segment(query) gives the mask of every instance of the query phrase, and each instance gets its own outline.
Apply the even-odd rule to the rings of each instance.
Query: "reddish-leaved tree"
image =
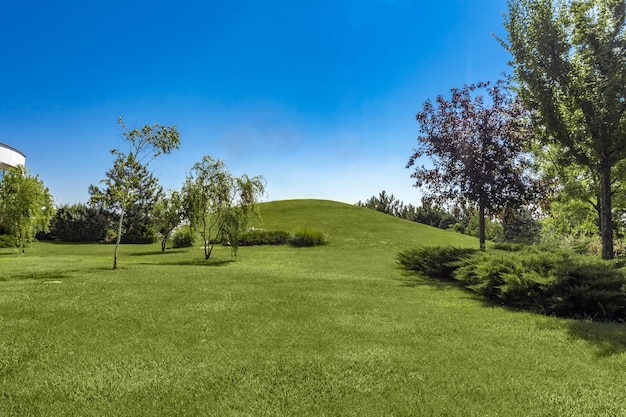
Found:
[[[415,116],[421,127],[417,145],[406,167],[416,167],[411,177],[416,180],[415,187],[425,187],[425,199],[439,203],[471,204],[478,207],[480,248],[485,249],[485,216],[496,214],[530,203],[537,197],[542,188],[531,172],[530,142],[534,134],[526,112],[518,98],[509,94],[502,81],[493,84],[486,82],[465,86],[461,89],[451,89],[451,100],[438,95],[434,104],[429,100],[424,103],[423,110]],[[416,166],[416,162],[423,156],[428,157],[433,166]]]

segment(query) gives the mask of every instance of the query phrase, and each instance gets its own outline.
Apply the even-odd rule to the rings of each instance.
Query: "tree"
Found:
[[[182,199],[180,193],[174,190],[170,192],[158,201],[154,209],[154,221],[158,230],[162,252],[165,252],[167,241],[172,231],[181,224],[185,216]]]
[[[486,83],[473,84],[460,89],[452,89],[451,99],[447,100],[441,95],[437,97],[435,106],[429,99],[423,106],[423,110],[416,115],[421,134],[418,138],[418,144],[406,167],[413,167],[421,156],[430,157],[433,167],[416,167],[411,177],[416,180],[415,187],[426,187],[425,200],[440,203],[454,201],[461,205],[474,204],[478,207],[480,249],[485,249],[485,214],[493,215],[507,208],[516,207],[532,201],[539,192],[539,184],[530,174],[531,161],[528,153],[533,132],[527,121],[526,112],[517,98],[508,95],[501,81],[493,85]],[[487,90],[489,104],[482,95],[476,94],[479,90]]]
[[[240,178],[233,177],[227,170],[222,160],[214,160],[211,156],[204,156],[201,162],[196,163],[188,175],[182,191],[186,215],[193,230],[199,229],[203,240],[205,259],[209,259],[215,244],[225,238],[230,239],[236,253],[240,232],[246,225],[260,196],[264,191],[264,185],[262,177],[249,178],[245,175]]]
[[[6,232],[12,237],[14,245],[24,253],[29,244],[35,240],[36,233],[40,231],[48,232],[50,222],[54,214],[54,205],[52,196],[48,189],[40,179],[38,175],[34,176],[30,175],[26,167],[21,165],[9,169],[4,175],[0,183],[0,224],[4,225]]]
[[[563,164],[577,164],[598,174],[599,190],[599,218],[603,259],[613,258],[613,186],[612,169],[626,158],[626,3],[622,0],[508,0],[508,13],[505,19],[505,26],[508,32],[508,42],[501,40],[502,45],[513,55],[512,65],[519,92],[526,106],[533,111],[543,142],[560,146]]]
[[[140,129],[128,130],[120,117],[118,123],[123,131],[123,136],[127,143],[128,151],[124,152],[118,148],[110,150],[116,157],[113,168],[106,173],[107,178],[101,181],[106,187],[102,190],[92,185],[89,188],[91,204],[102,207],[106,207],[115,212],[118,217],[117,235],[114,253],[113,269],[117,269],[117,255],[123,232],[124,218],[126,213],[145,203],[145,193],[148,187],[156,187],[156,179],[149,173],[147,166],[154,159],[163,154],[168,154],[174,149],[178,149],[180,143],[179,134],[175,126],[147,125]]]
[[[52,235],[66,242],[100,242],[105,240],[110,221],[109,215],[102,210],[82,204],[75,204],[73,205],[65,205],[58,208],[52,220],[51,229]]]
[[[383,213],[392,215],[397,217],[401,217],[404,209],[404,205],[401,200],[397,200],[393,194],[388,195],[384,189],[378,196],[373,196],[364,202],[357,202],[357,206],[363,207],[370,208]]]

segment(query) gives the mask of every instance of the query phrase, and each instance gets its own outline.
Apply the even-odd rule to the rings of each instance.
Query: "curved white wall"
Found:
[[[19,165],[25,165],[25,155],[16,149],[2,143],[0,143],[0,170],[5,170],[11,167]]]

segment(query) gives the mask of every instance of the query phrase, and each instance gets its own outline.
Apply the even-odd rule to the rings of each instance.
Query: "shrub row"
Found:
[[[308,227],[300,227],[292,234],[285,231],[268,231],[261,229],[250,230],[242,234],[239,241],[239,246],[270,245],[282,245],[288,243],[296,247],[303,247],[321,245],[326,244],[326,237],[322,232],[316,229]],[[192,247],[196,239],[188,226],[184,226],[177,230],[174,234],[172,239],[174,248]]]
[[[240,246],[269,245],[279,245],[286,244],[290,238],[290,233],[283,231],[267,231],[260,229],[256,229],[254,230],[250,230],[242,234],[240,238]]]
[[[535,247],[508,246],[487,252],[471,252],[455,248],[432,247],[409,250],[398,255],[399,262],[407,269],[414,270],[434,278],[452,278],[462,283],[466,288],[501,304],[517,307],[532,311],[564,317],[587,318],[602,320],[626,320],[626,279],[622,270],[613,263],[559,250],[540,249]]]

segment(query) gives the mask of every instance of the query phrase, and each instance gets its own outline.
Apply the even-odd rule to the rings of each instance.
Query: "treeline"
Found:
[[[479,236],[479,222],[477,210],[472,206],[458,207],[453,214],[440,206],[423,201],[421,206],[415,206],[411,204],[406,204],[384,190],[377,195],[366,200],[356,202],[357,206],[369,208],[393,216],[446,230],[450,230],[477,237]],[[485,227],[487,239],[496,242],[506,242],[532,244],[537,243],[541,240],[541,234],[542,226],[539,220],[535,219],[530,210],[523,209],[509,211],[499,219],[487,219]]]

